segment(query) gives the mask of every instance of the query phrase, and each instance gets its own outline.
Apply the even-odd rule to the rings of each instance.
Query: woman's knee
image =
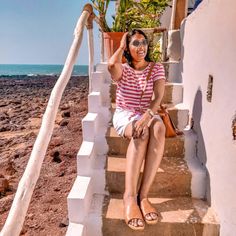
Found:
[[[152,129],[152,132],[154,136],[158,138],[162,138],[163,137],[164,139],[166,130],[164,123],[161,121],[157,120],[153,122],[150,128]]]

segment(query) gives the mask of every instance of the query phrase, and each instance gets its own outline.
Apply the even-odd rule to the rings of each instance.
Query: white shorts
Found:
[[[113,116],[113,124],[116,131],[120,136],[124,137],[124,133],[127,126],[131,123],[136,120],[139,120],[142,116],[142,114],[134,114],[133,112],[129,111],[119,108],[117,108]],[[159,115],[155,115],[154,118],[162,121],[161,117]]]

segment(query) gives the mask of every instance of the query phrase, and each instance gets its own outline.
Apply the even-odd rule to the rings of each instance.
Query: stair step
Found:
[[[92,72],[91,77],[91,81],[92,91],[95,92],[101,92],[101,89],[104,83],[105,83],[104,74],[104,73],[100,71],[95,71],[97,72]]]
[[[87,176],[91,175],[92,169],[94,165],[95,159],[95,153],[94,142],[83,141],[81,145],[80,149],[77,155],[77,172],[78,174],[83,176]]]
[[[102,105],[101,93],[99,92],[91,92],[88,96],[88,109],[90,113],[97,113],[101,107]]]
[[[87,114],[82,120],[82,126],[83,140],[86,141],[94,141],[95,135],[96,135],[98,119],[98,114],[96,113],[87,113]]]
[[[182,103],[183,99],[183,85],[180,83],[173,83],[167,82],[165,85],[165,90],[164,95],[162,101],[162,103],[171,104],[175,104]]]
[[[86,236],[85,227],[85,226],[81,224],[73,223],[70,222],[66,233],[66,236]]]
[[[150,195],[154,194],[159,197],[187,196],[191,196],[191,174],[188,169],[186,162],[183,158],[169,157],[164,157],[161,163],[160,167],[157,171],[154,181],[150,190]],[[123,156],[108,156],[107,163],[106,180],[108,191],[111,193],[123,193],[125,188],[125,174],[126,158]],[[141,178],[143,170],[143,167],[142,165],[141,174]]]
[[[96,71],[98,72],[100,71],[104,73],[105,82],[110,84],[111,82],[111,78],[110,74],[108,70],[107,62],[101,62],[97,64],[96,67]]]
[[[116,132],[114,128],[115,127],[110,127],[107,132],[106,137],[109,148],[108,155],[122,155],[126,154],[127,148],[129,143],[128,139],[121,138]],[[173,157],[183,157],[184,155],[184,135],[180,135],[175,137],[170,138],[166,138],[165,145],[164,156]]]
[[[68,210],[69,221],[73,223],[75,223],[82,224],[84,221],[86,216],[87,216],[90,206],[91,203],[93,190],[92,181],[91,177],[81,176],[77,176],[72,188],[67,198]]]
[[[182,102],[183,96],[183,85],[180,83],[171,83],[167,82],[165,85],[165,91],[164,96],[162,102],[162,103],[169,104],[177,104]],[[111,97],[111,101],[114,102],[115,102],[116,96],[116,89],[117,85],[115,83],[111,83],[110,91]]]
[[[155,206],[160,214],[160,221],[155,225],[146,225],[144,231],[139,232],[131,230],[125,223],[123,213],[124,212],[123,205],[123,201],[120,196],[113,196],[113,199],[108,197],[105,199],[103,213],[103,235],[110,236],[118,236],[122,235],[129,236],[138,235],[158,236],[156,235],[165,236],[210,236],[219,236],[219,222],[215,213],[204,201],[185,197],[173,198],[149,198],[150,202]]]

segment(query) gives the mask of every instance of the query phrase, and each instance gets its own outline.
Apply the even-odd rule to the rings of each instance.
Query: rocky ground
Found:
[[[70,79],[62,98],[57,116],[56,123],[50,144],[42,166],[40,177],[36,185],[27,214],[21,235],[34,236],[54,236],[65,235],[68,224],[66,199],[76,176],[76,156],[82,141],[81,132],[82,134],[81,122],[82,118],[87,114],[88,77],[75,77]],[[27,163],[41,123],[42,116],[45,110],[52,89],[57,79],[56,77],[52,77],[40,76],[42,77],[12,78],[0,78],[0,231],[3,226],[9,211],[19,181],[25,169]]]

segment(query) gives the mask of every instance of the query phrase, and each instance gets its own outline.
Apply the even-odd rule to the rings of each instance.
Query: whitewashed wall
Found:
[[[181,70],[184,87],[184,103],[189,108],[194,120],[194,128],[198,135],[198,156],[207,167],[210,181],[209,186],[208,199],[217,212],[219,216],[221,224],[221,236],[229,236],[236,235],[236,144],[233,140],[231,127],[232,119],[236,112],[236,8],[236,0],[204,0],[197,9],[186,20],[182,26],[182,32],[183,42],[182,53],[183,63],[181,66]],[[206,98],[209,74],[214,77],[212,102],[210,104]]]
[[[169,29],[170,25],[171,17],[171,13],[172,9],[171,7],[167,7],[164,12],[162,16],[161,17],[160,22],[161,20],[161,26],[166,28]]]

